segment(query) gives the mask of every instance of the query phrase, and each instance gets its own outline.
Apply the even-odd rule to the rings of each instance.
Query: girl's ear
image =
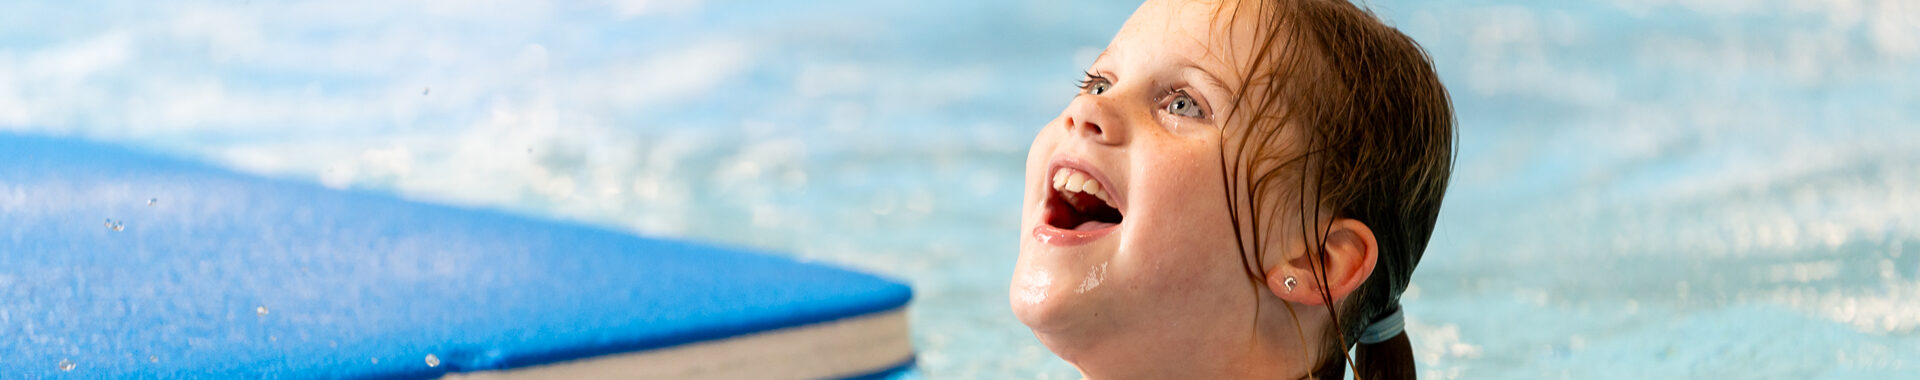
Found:
[[[1342,299],[1362,285],[1371,274],[1378,258],[1378,247],[1375,235],[1362,221],[1346,218],[1338,218],[1333,220],[1327,231],[1321,259],[1325,260],[1326,292],[1335,301]],[[1309,258],[1305,251],[1266,271],[1266,284],[1275,295],[1287,301],[1309,305],[1325,305],[1327,300],[1321,296],[1322,290],[1315,263],[1320,260]],[[1296,279],[1289,284],[1289,276]]]

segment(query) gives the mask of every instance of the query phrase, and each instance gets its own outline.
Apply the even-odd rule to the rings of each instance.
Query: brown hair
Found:
[[[1321,295],[1329,306],[1337,303],[1327,291],[1324,237],[1315,232],[1323,210],[1364,223],[1376,234],[1379,253],[1374,271],[1341,308],[1328,307],[1335,325],[1325,333],[1326,355],[1314,376],[1340,379],[1346,351],[1369,323],[1394,310],[1431,236],[1451,170],[1455,130],[1450,101],[1426,52],[1412,39],[1379,21],[1371,12],[1342,0],[1259,0],[1257,53],[1249,58],[1231,117],[1249,117],[1248,127],[1236,134],[1228,132],[1223,153],[1230,212],[1248,272],[1258,286],[1265,283],[1261,254],[1272,218],[1288,199],[1295,201]],[[1390,340],[1357,348],[1354,364],[1357,379],[1414,379],[1411,349],[1405,333]],[[1226,12],[1226,28],[1239,21],[1237,12]],[[1291,135],[1298,145],[1283,145]],[[1242,210],[1241,200],[1252,210]]]

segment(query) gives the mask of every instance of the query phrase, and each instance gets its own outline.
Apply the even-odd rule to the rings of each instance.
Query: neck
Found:
[[[1167,378],[1227,379],[1276,378],[1294,378],[1290,376],[1278,376],[1281,372],[1270,350],[1257,345],[1249,347],[1245,339],[1234,343],[1216,342],[1209,344],[1164,344],[1155,350],[1135,350],[1131,352],[1103,352],[1087,355],[1063,356],[1089,380],[1153,379]],[[1232,347],[1243,349],[1217,349]]]
[[[1069,339],[1083,344],[1078,347],[1062,347],[1041,334],[1044,341],[1090,380],[1181,378],[1236,379],[1341,379],[1344,375],[1344,361],[1320,355],[1316,345],[1323,341],[1315,331],[1324,331],[1325,314],[1309,315],[1314,308],[1299,308],[1299,325],[1282,305],[1263,309],[1258,326],[1251,322],[1221,324],[1247,326],[1240,328],[1185,330],[1170,325],[1135,334],[1110,335],[1091,339]]]

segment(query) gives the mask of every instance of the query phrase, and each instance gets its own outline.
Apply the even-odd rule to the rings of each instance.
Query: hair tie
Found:
[[[1370,323],[1362,333],[1358,340],[1360,344],[1375,344],[1389,340],[1401,334],[1404,328],[1403,317],[1400,305],[1396,302],[1391,308],[1390,312]]]

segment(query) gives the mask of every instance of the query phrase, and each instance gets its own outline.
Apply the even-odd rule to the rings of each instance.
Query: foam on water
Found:
[[[918,296],[910,313],[923,372],[931,378],[1076,378],[1071,368],[1047,353],[1007,310],[1026,148],[1034,132],[1066,105],[1074,81],[1132,9],[1092,1],[933,3],[848,0],[786,3],[665,2],[499,3],[486,8],[381,2],[0,3],[0,128],[120,141],[340,188],[377,189],[427,201],[480,205],[622,227],[641,233],[729,241],[896,275],[913,282]],[[1443,0],[1370,2],[1376,12],[1427,46],[1452,93],[1461,127],[1458,163],[1440,226],[1406,297],[1407,321],[1425,378],[1840,377],[1911,374],[1920,370],[1920,260],[1920,219],[1920,13],[1910,1],[1611,1],[1568,3]],[[0,187],[0,212],[24,200]],[[0,271],[0,282],[33,277]]]

